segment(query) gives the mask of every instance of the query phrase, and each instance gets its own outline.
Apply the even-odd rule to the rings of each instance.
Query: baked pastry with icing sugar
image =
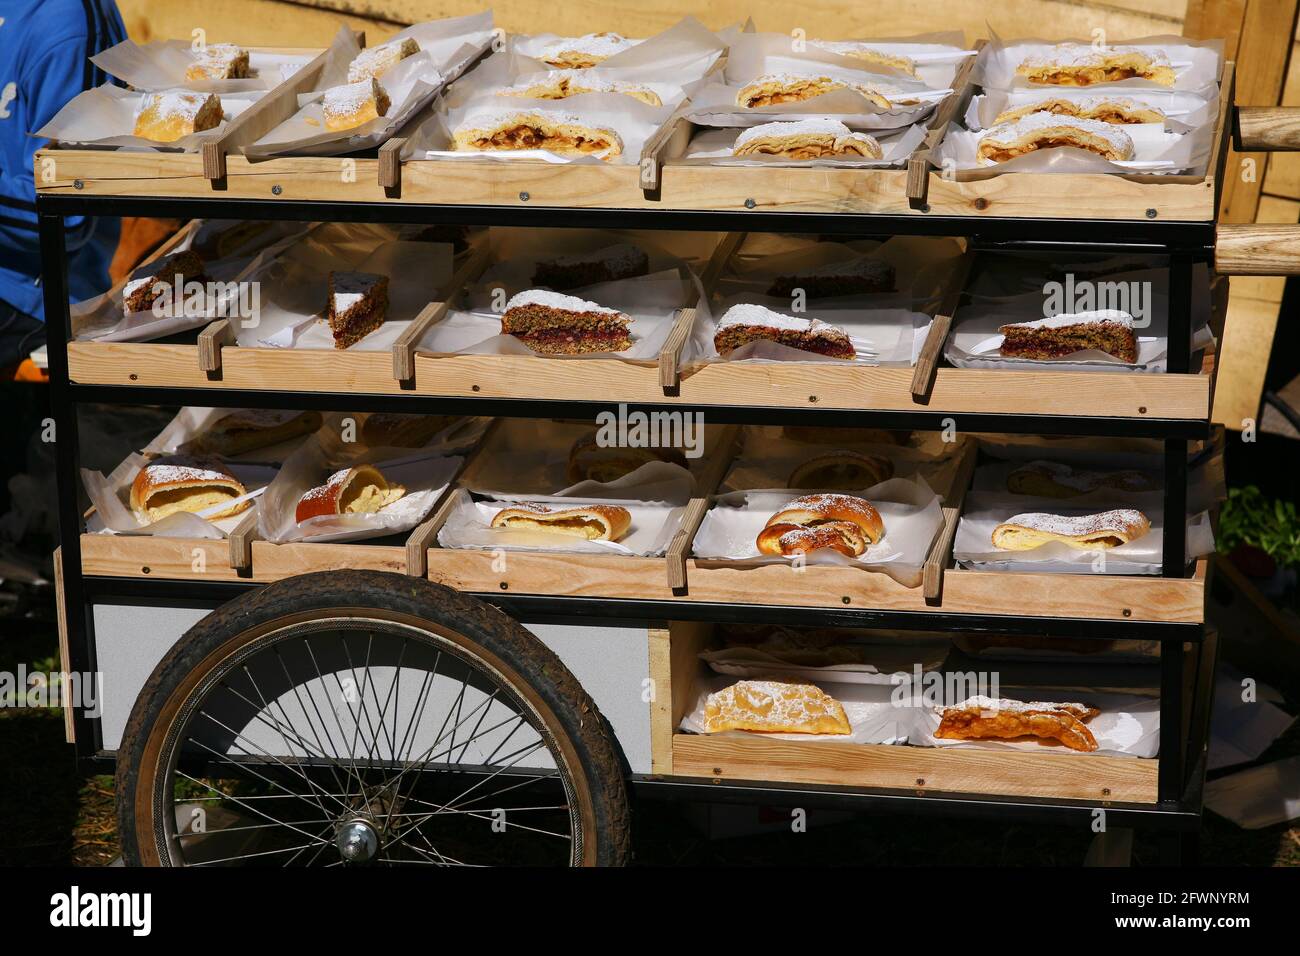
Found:
[[[987,164],[1002,163],[1038,150],[1066,146],[1087,150],[1113,162],[1131,160],[1134,155],[1134,145],[1130,136],[1118,126],[1100,121],[1059,115],[1042,111],[1031,113],[1015,121],[994,126],[979,137],[977,148],[977,159]]]
[[[527,98],[558,99],[589,93],[614,93],[631,96],[651,106],[662,106],[662,100],[658,93],[643,84],[594,77],[582,70],[553,70],[541,77],[514,85],[497,91],[497,95]]]
[[[327,89],[324,94],[323,111],[326,128],[332,131],[342,131],[358,127],[387,113],[391,105],[388,94],[376,79],[371,78]]]
[[[888,260],[869,256],[860,256],[851,259],[777,276],[765,294],[769,296],[784,298],[792,296],[796,289],[802,289],[808,298],[813,299],[846,295],[894,291],[896,276],[895,268]]]
[[[322,414],[316,411],[302,411],[263,409],[240,409],[225,414],[212,423],[203,433],[181,447],[180,452],[188,454],[217,455],[226,457],[240,455],[312,433],[322,426]]]
[[[869,488],[892,477],[894,473],[893,463],[888,458],[847,450],[840,450],[814,457],[798,465],[789,476],[786,486],[793,489],[824,489],[849,490]]]
[[[703,726],[706,733],[740,730],[762,733],[779,733],[849,735],[852,730],[842,705],[815,685],[767,680],[744,680],[707,696],[705,701]]]
[[[756,548],[763,554],[791,556],[828,548],[850,557],[860,556],[870,546],[883,539],[885,532],[883,520],[875,507],[864,499],[840,493],[819,493],[794,499],[770,517],[756,539]]]
[[[918,100],[898,87],[883,81],[857,82],[816,74],[772,73],[762,75],[741,88],[736,97],[736,105],[746,108],[754,108],[805,101],[837,90],[850,89],[860,94],[881,109],[890,109],[897,105],[915,105]]]
[[[884,155],[880,144],[868,134],[851,130],[843,123],[829,119],[810,119],[798,121],[762,124],[745,130],[734,140],[732,156],[773,155],[795,160],[810,160],[824,158],[862,157],[879,160]]]
[[[388,303],[389,277],[378,274],[338,271],[328,273],[328,297],[326,319],[331,331],[336,349],[348,348],[381,326],[385,320]]]
[[[203,258],[192,248],[162,256],[135,269],[122,288],[124,310],[130,314],[149,311],[157,300],[170,290],[174,300],[183,296],[183,286],[192,282],[205,283],[207,280]]]
[[[640,40],[626,38],[614,32],[591,33],[577,38],[566,38],[553,41],[543,48],[539,58],[550,66],[568,69],[587,69],[597,65],[610,57],[636,46]]]
[[[1090,551],[1111,549],[1131,543],[1145,536],[1150,528],[1150,520],[1141,512],[1134,509],[1115,509],[1098,513],[1072,516],[1037,512],[1018,514],[997,525],[991,535],[991,542],[997,549],[1013,551],[1029,551],[1053,542],[1060,542],[1073,549]]]
[[[185,78],[187,82],[244,78],[249,77],[249,52],[235,44],[209,44],[186,69]]]
[[[581,298],[545,290],[529,290],[517,294],[509,300],[501,317],[501,334],[514,336],[535,351],[552,354],[579,354],[595,352],[622,351],[631,347],[630,317],[624,313]]]
[[[1007,475],[1007,491],[1018,494],[1065,499],[1077,497],[1103,488],[1125,492],[1144,492],[1157,489],[1159,485],[1155,477],[1143,471],[1133,470],[1104,471],[1077,468],[1058,462],[1041,460],[1029,462],[1014,469]]]
[[[1128,46],[1117,46],[1099,50],[1087,44],[1065,42],[1054,46],[1042,54],[1032,54],[1024,58],[1015,73],[1033,83],[1070,86],[1087,86],[1136,78],[1148,80],[1164,86],[1172,86],[1176,79],[1176,73],[1165,51],[1158,48],[1140,48]]]
[[[1088,350],[1101,351],[1129,364],[1135,364],[1139,358],[1132,314],[1121,310],[1090,310],[1076,313],[1067,313],[1026,322],[1005,324],[998,329],[1004,338],[999,348],[1000,354],[1007,357],[1047,360],[1060,359],[1075,353]]]
[[[241,513],[252,506],[253,500],[243,500],[221,509],[221,504],[241,498],[248,490],[217,457],[176,454],[157,458],[145,465],[135,476],[130,491],[130,504],[137,517],[152,524],[177,512],[196,513],[214,509],[220,509],[204,516],[210,522]]]
[[[878,49],[866,43],[857,41],[836,41],[814,40],[810,41],[813,46],[834,54],[850,57],[872,65],[883,65],[900,71],[914,78],[918,77],[916,63],[912,58],[900,53],[894,53]]]
[[[581,437],[571,446],[567,466],[567,478],[572,483],[588,480],[603,482],[614,481],[651,462],[661,461],[687,467],[687,463],[682,450],[674,447],[636,447],[613,445],[603,446],[598,443],[598,434],[594,431]]]
[[[376,513],[403,497],[407,491],[403,486],[389,483],[380,470],[373,465],[364,464],[335,471],[325,483],[306,492],[296,507],[295,520],[300,523],[315,517],[333,515]]]
[[[646,275],[649,271],[649,257],[645,251],[632,243],[619,243],[588,252],[566,255],[538,261],[532,279],[532,284],[561,291],[599,283]]]
[[[941,716],[939,727],[933,735],[940,739],[1013,739],[1027,736],[1047,740],[1055,740],[1072,750],[1090,753],[1099,749],[1094,735],[1085,724],[1099,713],[1098,709],[1078,703],[1029,702],[974,696],[956,705],[938,708]]]
[[[622,154],[624,144],[616,130],[588,125],[577,114],[511,110],[507,111],[487,111],[467,117],[453,132],[453,148],[458,151],[505,151],[543,149],[565,156],[592,156],[607,161]]]
[[[371,79],[378,79],[402,60],[419,52],[419,46],[416,40],[409,36],[399,41],[394,41],[361,51],[351,62],[348,69],[348,84],[355,83]]]
[[[157,142],[173,142],[194,133],[216,128],[224,118],[220,98],[215,94],[179,89],[162,91],[142,94],[134,116],[133,135]]]
[[[522,502],[502,509],[494,516],[490,526],[496,528],[538,531],[588,540],[617,541],[628,532],[631,522],[631,516],[628,510],[620,506],[597,504],[571,508],[558,508],[535,502]]]
[[[743,303],[730,307],[719,320],[715,328],[714,345],[719,354],[724,356],[737,349],[756,341],[771,341],[797,349],[840,359],[850,360],[856,357],[856,351],[847,333],[842,329],[819,320],[787,315],[756,304]]]
[[[1164,123],[1167,115],[1157,107],[1125,97],[1099,95],[1074,98],[1055,96],[1005,110],[996,117],[995,124],[1011,123],[1037,112],[1041,112],[1092,120],[1113,125],[1126,125],[1146,123]]]

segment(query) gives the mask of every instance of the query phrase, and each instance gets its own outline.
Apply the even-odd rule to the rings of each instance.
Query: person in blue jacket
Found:
[[[126,39],[126,31],[114,0],[0,0],[0,370],[16,364],[45,341],[33,164],[34,153],[45,142],[28,135],[43,126],[78,93],[110,81],[88,58]],[[118,219],[65,218],[70,294],[74,302],[104,292],[109,286],[108,267],[116,248],[120,227]]]

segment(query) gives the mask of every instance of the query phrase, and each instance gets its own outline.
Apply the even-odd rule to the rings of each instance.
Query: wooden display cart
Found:
[[[1268,267],[1294,271],[1296,233],[1216,232],[1215,218],[1231,116],[1233,64],[1226,63],[1213,159],[1203,179],[1142,182],[1115,177],[1012,174],[966,183],[912,170],[841,171],[674,166],[668,150],[649,193],[637,168],[396,160],[395,151],[358,159],[356,182],[339,183],[336,159],[286,158],[254,163],[229,153],[219,167],[210,156],[49,149],[56,176],[37,185],[59,465],[65,668],[82,672],[132,662],[137,687],[166,647],[148,654],[121,621],[167,635],[171,649],[144,692],[155,694],[183,648],[228,614],[208,612],[231,598],[247,608],[309,575],[385,571],[389,582],[423,578],[502,609],[543,637],[613,724],[631,788],[645,796],[976,815],[994,813],[1054,822],[1086,823],[1103,807],[1112,825],[1159,829],[1169,860],[1194,846],[1199,821],[1215,640],[1204,624],[1205,561],[1187,562],[1181,521],[1166,521],[1162,576],[999,573],[953,567],[952,542],[976,449],[962,447],[919,588],[849,568],[729,567],[692,558],[691,541],[731,456],[722,453],[697,475],[697,493],[663,558],[518,552],[503,569],[493,553],[437,547],[450,499],[405,537],[364,542],[275,544],[259,540],[251,520],[225,540],[85,534],[77,482],[78,405],[88,403],[223,406],[581,418],[612,406],[703,411],[711,424],[805,423],[984,432],[1145,437],[1164,442],[1165,515],[1186,514],[1189,447],[1209,439],[1214,355],[1191,367],[1192,266],[1214,260],[1222,273],[1255,269],[1256,243],[1291,243]],[[962,289],[959,278],[935,313],[934,332],[916,369],[682,364],[678,335],[655,363],[557,362],[538,357],[423,354],[410,334],[389,353],[317,353],[238,347],[224,322],[167,342],[105,343],[70,340],[62,216],[118,214],[315,221],[687,229],[727,232],[710,267],[722,267],[742,232],[778,231],[840,236],[933,235],[964,237],[971,248],[1157,252],[1170,257],[1169,360],[1167,373],[1132,376],[943,368],[939,354]],[[1159,642],[1159,758],[925,748],[685,734],[676,729],[698,694],[699,660],[717,622],[736,621]],[[78,714],[68,729],[86,765],[101,767],[125,753],[118,772],[147,779],[159,756],[143,740],[142,710],[127,700],[100,721]],[[440,320],[455,293],[487,263],[472,253],[416,323],[419,331]],[[338,832],[342,856],[372,837],[372,794]],[[581,822],[608,858],[575,851],[575,862],[617,862],[599,807]],[[605,673],[553,627],[587,633]],[[605,686],[622,678],[654,688],[639,704]],[[144,862],[178,862],[156,848],[139,853]]]

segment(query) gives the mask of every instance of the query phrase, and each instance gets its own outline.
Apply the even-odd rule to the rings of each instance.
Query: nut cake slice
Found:
[[[386,316],[389,280],[388,276],[359,272],[330,271],[329,276],[329,299],[327,317],[336,349],[346,349],[381,326]]]
[[[514,336],[535,351],[552,354],[574,354],[623,351],[631,347],[630,317],[622,312],[580,298],[546,290],[528,290],[511,297],[501,318],[501,333]]]

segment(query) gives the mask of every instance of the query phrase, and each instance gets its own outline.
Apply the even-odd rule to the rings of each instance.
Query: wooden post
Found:
[[[666,569],[668,586],[675,591],[685,591],[687,584],[686,561],[692,547],[694,537],[711,503],[712,496],[731,466],[740,434],[739,426],[731,425],[725,427],[717,444],[713,459],[698,478],[694,494],[685,509],[681,523],[671,539],[666,551]]]

